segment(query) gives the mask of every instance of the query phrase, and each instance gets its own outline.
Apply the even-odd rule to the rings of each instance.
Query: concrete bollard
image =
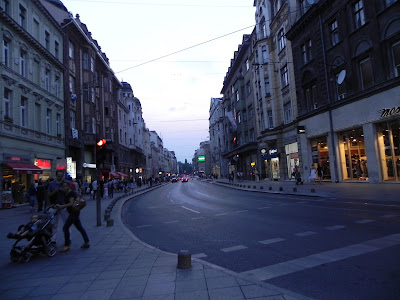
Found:
[[[263,186],[260,186],[260,189],[263,189]]]
[[[180,269],[186,269],[191,268],[191,255],[189,251],[187,250],[181,250],[178,254],[178,263],[177,268]]]
[[[283,187],[279,187],[279,191],[283,191]]]
[[[254,186],[253,185],[253,189],[256,189],[258,187]]]
[[[315,189],[313,187],[311,190],[311,193],[315,193]]]
[[[297,192],[297,188],[293,188],[293,192]]]
[[[107,227],[113,226],[114,224],[114,223],[113,219],[107,219]]]
[[[272,190],[272,187],[270,185],[269,190]]]

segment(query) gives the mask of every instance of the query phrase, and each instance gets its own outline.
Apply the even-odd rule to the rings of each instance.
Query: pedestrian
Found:
[[[315,165],[311,165],[310,170],[310,183],[311,181],[314,185],[315,184],[316,174],[316,170],[314,166]]]
[[[113,198],[114,190],[114,180],[110,180],[108,184],[108,194],[111,199]]]
[[[31,183],[31,184],[28,190],[29,203],[30,207],[30,212],[33,212],[34,210],[35,203],[36,197],[36,190],[35,183]]]
[[[259,174],[257,169],[256,168],[254,172],[255,176],[255,181],[258,182],[259,182]]]
[[[322,167],[318,164],[317,169],[317,174],[319,183],[321,184],[321,182],[323,178],[323,171]]]
[[[56,179],[50,182],[48,189],[49,204],[53,207],[49,212],[55,215],[52,221],[52,233],[51,242],[55,244],[57,240],[57,234],[58,228],[59,218],[61,215],[61,218],[64,224],[68,217],[68,212],[64,209],[55,209],[55,205],[64,205],[65,201],[65,195],[61,189],[63,182],[69,182],[65,180],[65,175],[63,170],[60,169],[56,171]]]
[[[97,179],[92,182],[93,200],[94,199],[96,199],[96,195],[98,188],[98,186]]]
[[[76,229],[80,232],[83,238],[84,242],[81,246],[81,248],[89,248],[90,246],[89,239],[87,234],[81,223],[80,218],[80,211],[86,204],[82,197],[76,193],[76,191],[72,189],[70,183],[64,182],[62,185],[62,190],[65,196],[65,204],[55,206],[59,209],[66,209],[68,212],[68,217],[63,227],[64,234],[65,240],[64,247],[59,252],[65,252],[70,250],[71,241],[70,236],[70,226],[75,225]]]
[[[45,196],[46,190],[46,186],[45,181],[44,183],[40,177],[36,190],[37,190],[36,195],[38,206],[38,212],[41,212],[43,209],[43,205],[45,202],[46,194]]]

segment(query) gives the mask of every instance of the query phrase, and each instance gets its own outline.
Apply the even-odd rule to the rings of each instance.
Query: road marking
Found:
[[[192,220],[203,219],[205,217],[195,217],[193,218],[192,219]]]
[[[256,209],[262,210],[263,209],[267,209],[271,207],[261,207]]]
[[[143,228],[150,227],[153,225],[139,225],[141,226],[136,226],[136,228]]]
[[[283,204],[279,204],[278,206],[287,206],[289,204],[281,203]]]
[[[197,211],[186,207],[184,206],[180,206],[183,208],[196,213],[201,213]]]
[[[228,213],[223,213],[215,215],[216,216],[224,216],[230,214]]]
[[[361,220],[354,222],[360,224],[364,224],[368,223],[375,222],[375,220],[367,219],[363,219],[365,220]]]
[[[176,223],[180,221],[176,220],[174,221],[163,222],[166,224]]]
[[[392,218],[398,216],[395,214],[388,214],[381,217],[385,218]]]
[[[236,213],[241,213],[249,211],[247,210],[243,210],[239,211],[236,211]]]
[[[226,252],[231,252],[240,250],[247,249],[247,247],[242,245],[237,245],[239,246],[235,246],[227,248],[220,249],[221,251]]]
[[[197,258],[202,258],[207,257],[207,255],[203,253],[200,253],[192,255],[192,257]]]
[[[297,202],[297,204],[304,204],[309,202],[307,201],[300,201],[302,202]]]
[[[151,206],[147,208],[150,209],[156,209],[160,207],[155,206]]]
[[[241,275],[245,275],[255,279],[263,281],[311,268],[324,264],[334,262],[356,256],[380,250],[385,248],[394,246],[400,244],[400,233],[399,233],[368,241],[363,243],[351,245],[346,247],[336,249],[323,252],[292,260],[256,269],[247,271],[240,273]]]
[[[313,235],[318,233],[311,231],[305,231],[307,232],[303,232],[295,234],[296,236],[305,237],[303,236],[308,236]]]
[[[334,225],[336,226],[327,227],[324,229],[331,230],[335,230],[344,228],[347,226],[339,225]]]
[[[282,238],[273,238],[275,239],[270,239],[262,241],[260,241],[258,242],[266,245],[282,241],[286,240]]]

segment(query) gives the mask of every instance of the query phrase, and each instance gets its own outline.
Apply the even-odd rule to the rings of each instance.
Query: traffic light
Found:
[[[101,139],[97,142],[97,146],[100,148],[98,149],[101,149],[112,143],[112,141],[108,139]]]

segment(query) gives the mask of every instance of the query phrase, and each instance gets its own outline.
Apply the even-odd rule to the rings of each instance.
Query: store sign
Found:
[[[394,116],[396,115],[400,115],[400,106],[398,107],[394,107],[390,109],[387,109],[385,108],[378,111],[381,113],[381,118]]]
[[[277,155],[278,153],[278,149],[277,148],[273,148],[268,150],[270,151],[268,152],[270,156]]]
[[[36,161],[35,165],[43,169],[51,169],[51,162],[50,160],[40,159],[36,159]]]
[[[11,162],[26,163],[30,163],[31,160],[30,159],[28,156],[17,156],[13,154],[5,153],[3,153],[3,161],[6,162]]]
[[[205,156],[198,156],[198,162],[204,162],[205,160]]]
[[[86,168],[91,168],[95,169],[96,168],[96,164],[87,163],[83,163],[83,167]]]
[[[300,134],[305,134],[306,133],[305,126],[297,126],[297,133]]]

